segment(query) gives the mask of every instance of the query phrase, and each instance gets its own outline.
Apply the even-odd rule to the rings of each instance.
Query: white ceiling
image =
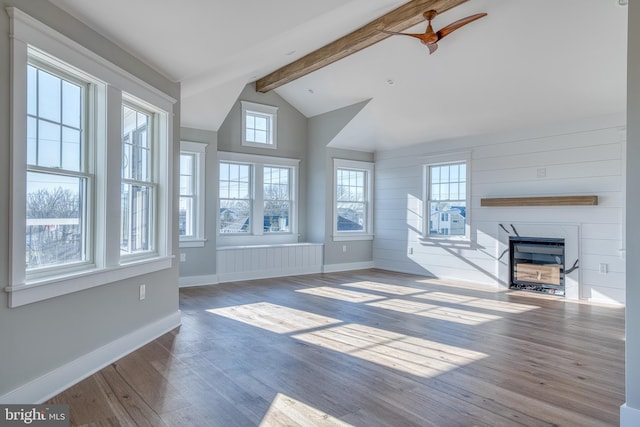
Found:
[[[626,68],[627,8],[618,5],[618,0],[471,0],[435,18],[435,30],[473,13],[485,12],[489,15],[458,30],[440,42],[440,48],[432,56],[419,41],[406,37],[391,37],[367,49],[275,90],[308,118],[368,99],[372,100],[333,142],[332,146],[372,151],[443,139],[549,125],[607,115],[623,114],[626,107]],[[169,78],[182,84],[182,126],[216,131],[246,84],[360,27],[406,2],[402,0],[181,0],[113,0],[97,2],[82,0],[50,0]],[[423,32],[426,24],[420,24],[411,30]]]

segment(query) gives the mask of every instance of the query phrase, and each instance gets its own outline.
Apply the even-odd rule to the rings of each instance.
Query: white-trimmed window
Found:
[[[182,141],[180,155],[180,183],[179,206],[179,227],[180,247],[203,247],[205,240],[205,229],[204,224],[205,212],[205,156],[206,144],[187,141]]]
[[[297,186],[299,160],[293,159],[252,155],[237,153],[219,152],[218,235],[218,244],[221,246],[243,244],[272,243],[297,243]]]
[[[374,167],[373,163],[358,161],[338,159],[334,159],[334,178],[333,241],[350,240],[368,240],[373,239],[373,179]]]
[[[242,145],[246,146],[277,149],[277,115],[278,107],[261,104],[245,101],[241,101],[242,119]]]
[[[8,7],[12,30],[11,39],[11,128],[12,146],[10,284],[5,288],[11,308],[171,267],[172,185],[171,134],[174,99],[137,78],[14,7]],[[150,196],[136,199],[151,202],[147,211],[137,211],[134,220],[146,234],[144,250],[135,259],[122,257],[120,251],[122,225],[120,211],[123,186],[146,186]],[[117,144],[118,130],[124,130],[122,109],[123,101],[145,115],[147,130],[137,122],[126,141]],[[141,160],[138,165],[140,174],[122,175],[124,145]],[[152,144],[147,147],[142,141],[144,132],[150,132]],[[151,179],[140,179],[146,172]]]
[[[154,163],[156,146],[154,127],[155,122],[153,113],[136,104],[134,100],[128,99],[122,104],[122,158],[121,163],[122,173],[121,196],[121,233],[120,246],[121,256],[128,256],[147,253],[155,251],[155,225],[157,216],[156,197],[157,184],[155,178],[155,170]]]
[[[469,161],[468,156],[453,155],[442,158],[432,158],[425,166],[425,190],[426,200],[424,218],[425,236],[435,238],[460,238],[467,239],[469,235],[469,190],[468,167]]]
[[[92,149],[87,126],[86,105],[92,83],[71,70],[59,67],[34,52],[30,55],[27,70],[26,210],[26,271],[29,278],[60,272],[92,262],[93,258],[89,221],[93,216],[93,205],[91,201],[94,195],[93,172],[86,153]]]

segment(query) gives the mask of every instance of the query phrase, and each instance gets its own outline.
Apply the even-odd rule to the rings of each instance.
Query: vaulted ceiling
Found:
[[[484,11],[489,16],[461,28],[440,42],[440,49],[431,56],[419,41],[405,37],[392,37],[274,90],[306,116],[310,117],[366,100],[371,100],[332,142],[331,146],[372,151],[443,139],[543,126],[626,112],[626,64],[627,8],[618,4],[618,0],[470,0],[436,17],[433,23],[436,30],[460,18]],[[217,131],[244,86],[360,27],[404,4],[407,0],[235,0],[113,0],[95,3],[84,0],[49,0],[182,86],[182,126]],[[408,31],[423,32],[427,23],[419,23]]]

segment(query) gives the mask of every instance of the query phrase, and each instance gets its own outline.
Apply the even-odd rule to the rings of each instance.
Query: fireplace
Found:
[[[563,296],[565,295],[565,239],[559,238],[527,237],[509,236],[510,270],[509,289],[523,290]]]

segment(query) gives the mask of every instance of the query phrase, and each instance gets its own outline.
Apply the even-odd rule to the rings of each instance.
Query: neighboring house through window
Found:
[[[469,236],[468,212],[469,204],[469,183],[467,171],[469,161],[467,156],[459,156],[453,155],[444,157],[453,160],[440,162],[438,158],[431,159],[425,166],[425,190],[427,202],[425,208],[425,235],[432,237],[442,237],[465,238]]]
[[[260,104],[245,101],[241,101],[242,113],[242,145],[246,146],[277,149],[277,115],[278,107]]]
[[[180,156],[180,176],[179,225],[180,247],[203,247],[205,241],[204,228],[205,182],[205,154],[206,144],[186,141],[182,141]]]
[[[262,243],[297,243],[297,198],[298,160],[292,159],[234,153],[219,152],[219,188],[218,201],[219,209],[218,228],[220,245]]]
[[[373,163],[339,159],[334,159],[334,225],[333,240],[364,240],[373,238],[373,219],[372,214],[373,188]]]

